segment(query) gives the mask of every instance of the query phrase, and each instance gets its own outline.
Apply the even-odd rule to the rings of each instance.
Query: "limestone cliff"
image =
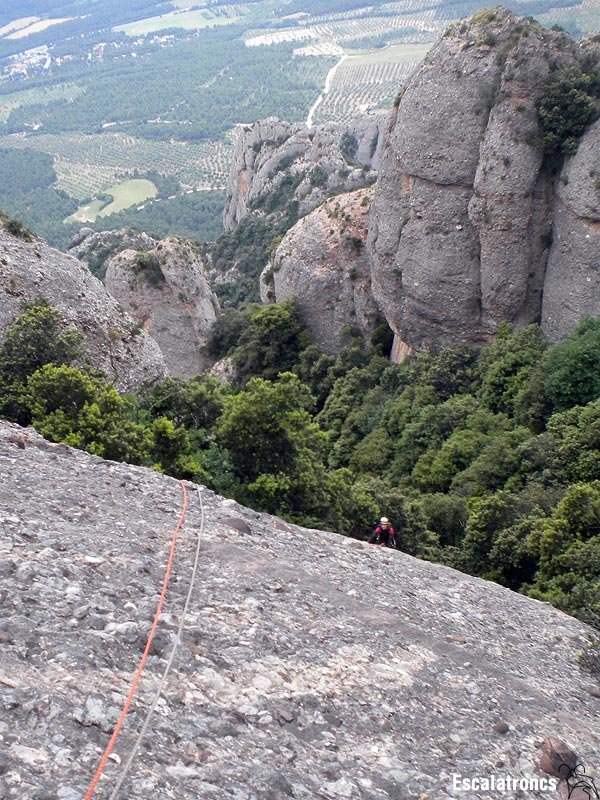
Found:
[[[312,340],[326,352],[337,354],[349,343],[351,335],[360,334],[366,340],[370,339],[377,313],[371,294],[369,265],[366,248],[368,213],[373,190],[365,189],[333,198],[303,218],[286,234],[269,264],[261,275],[261,299],[265,302],[278,302],[296,296],[304,320],[311,334]]]
[[[220,309],[218,301],[208,281],[202,257],[197,247],[191,243],[180,239],[171,238],[160,242],[154,242],[152,248],[141,251],[126,248],[109,258],[106,264],[105,286],[144,330],[151,335],[158,344],[171,374],[186,378],[198,374],[213,362],[202,352]]]
[[[134,390],[144,382],[157,379],[167,373],[164,359],[155,341],[138,327],[135,322],[82,263],[75,258],[52,248],[38,238],[28,242],[9,234],[0,224],[0,340],[8,327],[22,311],[24,304],[32,302],[41,297],[61,313],[66,322],[84,333],[83,348],[94,366],[103,370],[120,390]]]
[[[118,798],[197,800],[315,800],[386,800],[464,797],[483,800],[496,794],[484,791],[456,792],[452,777],[543,778],[542,743],[550,737],[562,739],[575,751],[588,774],[600,768],[599,687],[577,664],[591,630],[552,607],[459,572],[333,534],[300,528],[188,484],[191,505],[180,536],[169,590],[141,684],[95,797],[108,797],[116,786],[173,650],[198,540],[200,544],[199,572],[172,667],[145,738]],[[5,800],[81,800],[115,725],[149,633],[167,558],[169,540],[180,513],[183,492],[177,481],[152,471],[111,462],[43,440],[38,434],[0,422],[0,795]],[[510,791],[504,797],[566,798],[565,784],[557,791]]]
[[[502,321],[521,325],[541,319],[544,298],[543,327],[553,341],[565,337],[582,314],[600,313],[597,276],[591,263],[598,264],[599,242],[594,211],[589,211],[595,184],[588,167],[598,151],[598,130],[590,130],[565,171],[574,175],[574,189],[563,184],[555,198],[556,178],[545,157],[536,107],[551,71],[574,64],[581,56],[580,47],[565,33],[545,30],[500,8],[482,12],[450,29],[408,82],[388,120],[380,160],[380,169],[370,220],[369,244],[374,297],[396,334],[398,348],[436,349],[464,342],[483,344],[491,339]]]
[[[243,129],[237,141],[226,191],[227,199],[224,214],[224,226],[227,231],[238,224],[253,206],[284,184],[293,183],[292,200],[298,202],[298,212],[301,217],[314,209],[324,201],[330,192],[346,192],[360,188],[374,180],[378,163],[381,117],[366,117],[347,124],[330,124],[317,126],[308,130],[302,125],[293,125],[275,118],[265,119]]]

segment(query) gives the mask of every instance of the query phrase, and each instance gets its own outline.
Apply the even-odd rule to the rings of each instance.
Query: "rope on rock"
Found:
[[[174,558],[178,535],[187,515],[188,505],[188,494],[184,482],[180,482],[183,494],[182,508],[179,519],[171,537],[170,549],[160,596],[155,613],[152,625],[143,654],[136,672],[127,697],[111,737],[106,747],[90,785],[83,800],[91,800],[114,747],[138,687],[157,628],[168,586]]]
[[[197,494],[200,502],[201,512],[201,521],[197,539],[195,556],[189,588],[181,615],[176,637],[166,666],[161,679],[153,702],[148,710],[143,724],[121,773],[114,789],[110,796],[109,800],[117,800],[119,792],[130,770],[142,742],[147,732],[151,718],[155,711],[166,685],[167,681],[178,647],[181,643],[181,639],[189,606],[194,590],[200,555],[201,544],[204,528],[204,507],[199,487],[197,487]]]

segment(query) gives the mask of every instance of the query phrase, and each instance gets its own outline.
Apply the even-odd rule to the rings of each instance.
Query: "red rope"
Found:
[[[188,493],[182,480],[180,484],[183,491],[183,507],[176,527],[171,538],[170,550],[161,592],[152,625],[144,651],[129,692],[114,730],[102,756],[95,774],[86,793],[84,800],[90,800],[103,773],[110,755],[113,749],[135,694],[142,675],[158,624],[170,577],[178,535],[186,516],[188,507]]]

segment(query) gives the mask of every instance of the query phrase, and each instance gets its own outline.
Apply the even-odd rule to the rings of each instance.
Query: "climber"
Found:
[[[396,548],[395,532],[387,517],[381,517],[379,523],[373,532],[373,533],[367,542],[377,544],[391,548]]]

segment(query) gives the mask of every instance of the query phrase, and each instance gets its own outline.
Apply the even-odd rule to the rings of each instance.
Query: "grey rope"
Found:
[[[150,722],[165,689],[167,681],[178,647],[181,643],[181,639],[189,606],[194,589],[198,567],[205,519],[203,502],[200,487],[196,488],[201,510],[201,522],[197,540],[195,556],[189,588],[181,615],[176,637],[166,666],[160,681],[157,692],[153,701],[147,712],[144,722],[116,784],[108,800],[117,800],[121,788],[131,768],[140,746],[147,732]]]

